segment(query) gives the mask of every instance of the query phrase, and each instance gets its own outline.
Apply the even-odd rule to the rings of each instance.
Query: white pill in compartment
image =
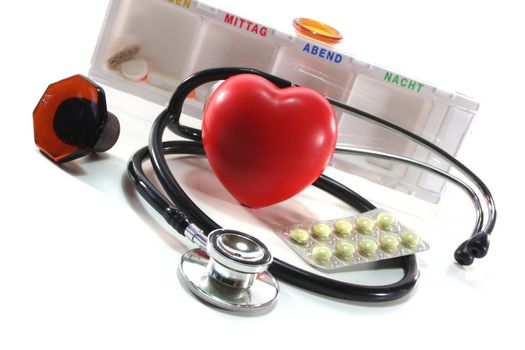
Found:
[[[148,65],[146,61],[142,58],[136,58],[129,61],[123,63],[120,68],[123,76],[127,79],[133,81],[138,81],[144,79],[148,74]]]

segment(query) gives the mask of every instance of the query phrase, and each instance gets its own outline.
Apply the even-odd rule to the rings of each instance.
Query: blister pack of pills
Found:
[[[354,216],[337,219],[296,224],[280,227],[276,231],[281,238],[302,258],[311,265],[326,272],[334,272],[343,270],[348,267],[353,265],[387,259],[417,253],[429,249],[429,245],[415,232],[398,221],[393,214],[381,209],[377,209]]]

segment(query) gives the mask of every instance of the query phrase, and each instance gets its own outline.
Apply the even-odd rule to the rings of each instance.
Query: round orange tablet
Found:
[[[317,40],[329,44],[335,44],[339,43],[343,40],[343,36],[339,31],[332,27],[328,25],[318,21],[306,18],[296,18],[293,22],[294,27],[298,33],[303,35]]]

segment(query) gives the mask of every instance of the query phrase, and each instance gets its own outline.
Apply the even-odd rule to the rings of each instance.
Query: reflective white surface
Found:
[[[126,180],[126,162],[133,151],[147,143],[150,123],[140,118],[159,112],[161,108],[113,91],[107,91],[110,108],[122,121],[122,138],[110,153],[57,168],[39,153],[33,143],[31,113],[47,84],[77,73],[86,73],[105,11],[105,2],[56,1],[40,2],[5,2],[0,11],[0,27],[3,43],[1,96],[4,125],[1,142],[3,152],[2,183],[2,226],[0,230],[0,349],[173,349],[204,342],[216,348],[230,348],[231,343],[209,340],[222,339],[225,332],[234,333],[237,339],[258,348],[267,342],[254,341],[258,331],[271,338],[274,346],[334,347],[343,341],[350,347],[380,347],[398,348],[468,346],[472,348],[505,347],[521,339],[521,323],[510,318],[525,311],[521,290],[523,286],[523,233],[519,222],[522,215],[523,147],[523,35],[525,31],[520,6],[503,0],[491,6],[477,2],[364,1],[348,3],[341,9],[338,1],[208,1],[213,4],[278,27],[287,25],[294,16],[310,16],[329,23],[343,31],[348,51],[364,60],[391,67],[450,89],[463,91],[480,101],[481,107],[474,130],[460,156],[493,190],[500,215],[488,257],[467,268],[460,268],[452,262],[452,252],[470,231],[472,220],[469,199],[451,186],[439,209],[435,209],[376,188],[357,178],[345,177],[346,182],[361,193],[393,208],[411,226],[420,227],[432,248],[420,256],[421,276],[419,286],[410,298],[396,303],[368,305],[328,299],[282,283],[280,301],[273,310],[261,316],[244,318],[217,311],[201,303],[179,283],[176,270],[180,257],[188,247],[138,198]],[[239,206],[219,184],[204,159],[185,158],[172,166],[194,200],[225,226],[253,234],[268,245],[276,257],[302,264],[271,231],[271,225],[284,221],[344,216],[348,208],[314,188],[284,203],[254,212]],[[380,283],[400,277],[397,271],[370,272],[364,269],[340,277],[351,281]],[[406,213],[412,209],[434,221],[421,221]]]

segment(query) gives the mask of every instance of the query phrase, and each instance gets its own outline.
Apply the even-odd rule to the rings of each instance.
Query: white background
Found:
[[[129,101],[130,108],[141,105],[131,113],[114,109],[122,119],[122,141],[106,156],[91,158],[60,169],[42,156],[33,144],[32,111],[48,83],[78,73],[86,74],[106,9],[106,1],[3,1],[0,9],[1,63],[2,172],[0,244],[0,349],[163,349],[202,345],[209,347],[274,347],[409,348],[449,346],[455,348],[518,347],[522,340],[523,288],[523,177],[523,118],[524,12],[518,2],[400,1],[231,1],[208,2],[262,23],[285,29],[295,16],[312,17],[331,24],[345,33],[345,50],[356,57],[474,97],[482,104],[473,131],[459,156],[492,188],[500,214],[488,257],[463,270],[452,262],[452,251],[469,233],[470,206],[458,190],[449,190],[441,206],[426,224],[432,249],[420,256],[421,278],[418,287],[410,297],[399,302],[373,305],[327,299],[282,283],[280,303],[270,312],[261,316],[243,317],[221,312],[200,303],[179,284],[176,273],[179,258],[186,248],[183,241],[171,238],[158,216],[151,216],[134,197],[125,179],[126,161],[134,150],[146,144],[149,122],[138,118],[160,109],[108,89],[108,100]],[[186,184],[202,203],[208,201],[214,218],[242,226],[239,219],[212,209],[216,192],[227,197],[203,162],[181,165],[187,175],[200,170],[210,194]],[[399,271],[385,271],[378,277],[371,272],[363,271],[345,279],[362,281],[398,277]],[[298,197],[312,202],[313,190]],[[241,218],[265,215],[242,211]],[[403,208],[405,202],[388,203],[395,208]]]

